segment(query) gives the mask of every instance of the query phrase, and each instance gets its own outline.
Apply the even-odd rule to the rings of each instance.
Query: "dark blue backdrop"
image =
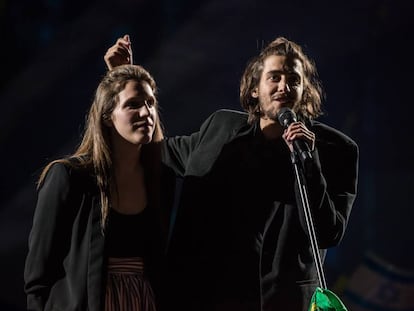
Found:
[[[347,282],[369,254],[373,254],[394,271],[400,271],[402,275],[411,276],[414,270],[413,233],[414,205],[413,152],[411,126],[414,104],[412,100],[413,82],[412,37],[413,21],[411,0],[350,0],[345,2],[327,1],[206,0],[202,1],[178,0],[105,1],[25,0],[2,0],[0,4],[1,38],[0,113],[1,172],[0,237],[1,275],[0,310],[23,310],[25,303],[22,274],[35,197],[34,184],[40,170],[50,159],[70,153],[76,146],[84,124],[84,117],[98,82],[105,70],[103,56],[107,48],[120,36],[126,33],[131,35],[136,62],[145,66],[155,77],[159,85],[163,119],[168,135],[187,134],[195,130],[210,113],[219,108],[239,109],[238,83],[246,62],[257,53],[261,45],[281,35],[300,43],[316,62],[327,96],[324,107],[326,113],[322,120],[352,136],[361,147],[359,193],[345,238],[341,245],[329,251],[325,267],[329,284],[340,293],[347,287]]]

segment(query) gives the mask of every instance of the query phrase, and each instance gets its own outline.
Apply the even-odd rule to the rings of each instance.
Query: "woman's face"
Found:
[[[151,142],[155,127],[157,115],[156,104],[156,99],[152,89],[148,83],[144,81],[139,82],[132,80],[126,83],[126,87],[118,94],[119,98],[119,101],[111,115],[111,120],[113,131],[113,139],[117,139],[129,142],[134,145],[146,144]]]

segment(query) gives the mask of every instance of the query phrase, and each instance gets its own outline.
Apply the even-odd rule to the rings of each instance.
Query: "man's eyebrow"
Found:
[[[282,70],[274,69],[276,70],[271,70],[266,72],[266,74],[274,74],[278,73],[281,74],[298,75],[296,71],[292,70]]]
[[[275,70],[270,70],[266,73],[282,73],[286,71],[283,70],[273,69]]]
[[[264,74],[268,75],[277,74],[281,74],[285,72],[282,70],[270,70],[268,71]]]

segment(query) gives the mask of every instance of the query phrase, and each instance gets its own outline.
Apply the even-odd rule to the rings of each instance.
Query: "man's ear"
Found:
[[[258,98],[259,97],[258,88],[256,88],[251,92],[251,96],[254,98]]]

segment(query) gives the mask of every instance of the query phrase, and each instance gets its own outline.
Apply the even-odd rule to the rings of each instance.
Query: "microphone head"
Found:
[[[277,116],[279,122],[283,128],[287,128],[290,124],[297,121],[297,118],[295,112],[289,108],[287,107],[283,107],[278,111]]]

